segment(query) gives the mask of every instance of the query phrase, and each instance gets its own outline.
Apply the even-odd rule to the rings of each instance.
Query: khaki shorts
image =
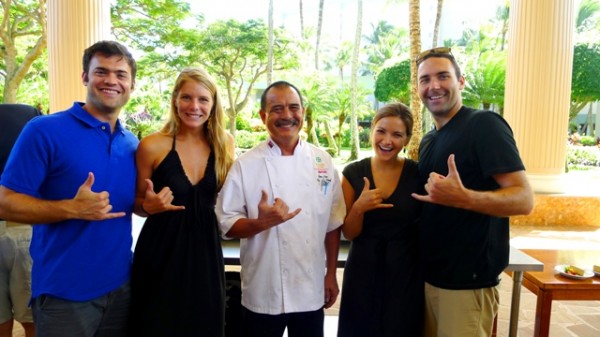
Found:
[[[490,336],[492,331],[494,318],[498,312],[499,302],[499,291],[497,287],[468,290],[450,290],[438,288],[426,283],[425,288],[425,337],[453,337],[457,336],[466,337],[486,337]]]
[[[0,220],[0,324],[13,319],[23,323],[33,322],[31,310],[28,306],[31,295],[31,271],[32,261],[29,252],[29,247],[31,239],[31,226],[27,225],[12,226],[7,228],[6,222]]]

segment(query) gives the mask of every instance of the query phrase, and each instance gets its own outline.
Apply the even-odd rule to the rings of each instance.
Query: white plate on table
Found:
[[[587,279],[594,277],[594,272],[590,270],[584,270],[584,275],[575,275],[565,272],[565,268],[569,266],[570,265],[558,265],[556,266],[555,267],[555,271],[561,275],[568,278],[580,280]]]

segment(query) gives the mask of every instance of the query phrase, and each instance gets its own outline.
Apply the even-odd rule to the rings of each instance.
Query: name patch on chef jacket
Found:
[[[327,195],[329,186],[331,182],[331,174],[329,169],[328,169],[326,164],[320,156],[315,156],[315,169],[317,173],[317,181],[320,187],[321,192],[325,195]]]

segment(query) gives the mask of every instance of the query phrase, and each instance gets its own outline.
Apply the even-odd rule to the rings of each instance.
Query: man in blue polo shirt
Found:
[[[32,278],[32,308],[37,336],[108,336],[113,337],[126,335],[130,299],[129,282],[131,258],[131,220],[135,195],[135,152],[138,142],[136,137],[119,123],[118,116],[134,88],[137,65],[130,52],[121,44],[110,41],[101,41],[86,49],[83,56],[82,84],[87,87],[86,103],[77,102],[68,110],[40,117],[28,123],[15,144],[0,180],[0,218],[34,225],[30,251],[33,259]]]

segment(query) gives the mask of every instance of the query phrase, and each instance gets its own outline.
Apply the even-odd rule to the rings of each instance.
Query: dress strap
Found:
[[[176,139],[176,134],[174,134],[173,137],[172,147],[172,151],[176,150],[175,149]]]

